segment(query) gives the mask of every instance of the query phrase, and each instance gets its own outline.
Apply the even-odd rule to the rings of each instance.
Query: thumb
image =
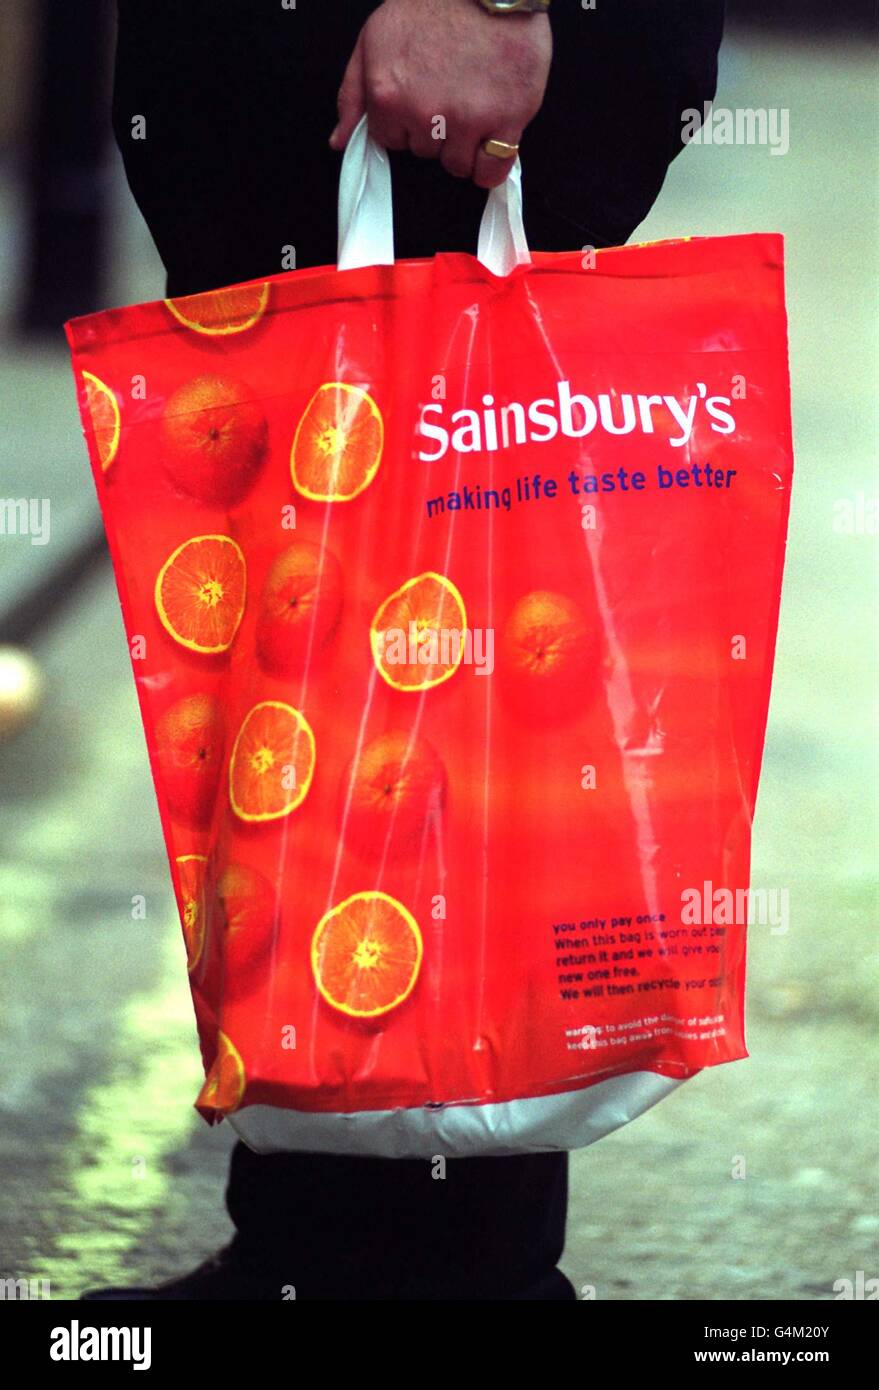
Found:
[[[335,150],[344,150],[354,129],[365,110],[364,89],[364,64],[361,40],[358,38],[344,75],[337,98],[339,118],[329,140],[330,146]]]

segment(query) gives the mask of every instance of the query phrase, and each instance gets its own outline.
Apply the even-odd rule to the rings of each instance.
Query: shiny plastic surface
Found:
[[[338,272],[330,267],[277,276],[248,296],[146,304],[78,319],[68,326],[83,422],[117,579],[169,858],[183,918],[207,1080],[197,1103],[209,1119],[252,1105],[341,1114],[498,1103],[582,1091],[613,1076],[645,1071],[676,1079],[746,1055],[743,1021],[750,836],[768,705],[792,471],[781,237],[763,234],[619,248],[595,254],[539,254],[501,279],[467,254]],[[546,1133],[528,1144],[556,1144],[549,1110]]]

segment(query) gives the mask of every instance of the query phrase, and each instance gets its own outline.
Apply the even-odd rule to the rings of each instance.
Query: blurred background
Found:
[[[879,365],[879,168],[874,5],[855,0],[732,0],[715,106],[787,109],[790,150],[774,156],[767,146],[692,146],[675,162],[657,205],[634,239],[780,229],[787,241],[796,474],[774,688],[754,840],[753,885],[789,888],[791,925],[785,935],[754,926],[750,945],[749,1060],[703,1073],[638,1122],[574,1157],[571,1219],[564,1268],[578,1289],[590,1284],[600,1299],[833,1299],[835,1280],[879,1277],[876,1143],[879,998],[877,738],[877,369]],[[0,1190],[0,1277],[50,1278],[53,1297],[72,1298],[87,1284],[150,1282],[190,1267],[230,1236],[221,1198],[231,1133],[207,1128],[191,1108],[200,1072],[185,966],[121,620],[78,420],[61,322],[97,308],[162,297],[163,270],[128,192],[108,130],[114,6],[101,0],[5,0],[0,11],[0,240],[1,493],[51,501],[51,541],[0,534]],[[131,920],[132,895],[145,895],[146,920]]]

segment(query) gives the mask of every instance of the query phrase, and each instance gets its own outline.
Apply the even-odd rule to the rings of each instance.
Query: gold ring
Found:
[[[519,150],[519,145],[495,139],[488,139],[482,143],[482,149],[485,154],[492,157],[500,159],[508,159],[515,158]]]

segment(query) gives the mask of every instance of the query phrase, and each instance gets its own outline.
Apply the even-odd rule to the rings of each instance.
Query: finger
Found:
[[[521,137],[521,132],[508,130],[495,130],[485,135],[478,141],[473,173],[473,180],[478,186],[488,189],[495,187],[504,182],[513,166],[515,157],[503,158],[486,154],[483,147],[487,139],[499,140],[517,146]]]
[[[339,119],[328,141],[334,150],[344,149],[365,109],[362,44],[359,38],[348,63],[338,94],[337,101]]]
[[[442,145],[440,157],[443,166],[450,175],[458,178],[469,179],[473,175],[478,143],[476,133],[472,130],[455,128],[447,137]]]
[[[370,128],[370,135],[388,150],[409,150],[409,130],[404,117],[401,98],[393,83],[380,75],[366,82],[366,113]]]
[[[437,123],[436,119],[431,117],[416,117],[408,122],[408,146],[411,152],[421,158],[437,160],[441,157],[444,142],[441,136],[443,125]]]
[[[370,135],[382,146],[389,150],[400,151],[409,149],[408,132],[402,123],[386,115],[378,116],[373,109],[368,107],[367,112]]]

